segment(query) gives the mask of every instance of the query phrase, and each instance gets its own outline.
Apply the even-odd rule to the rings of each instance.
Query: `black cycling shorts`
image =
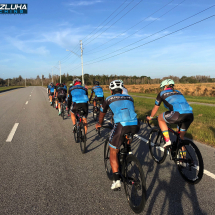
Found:
[[[83,117],[86,118],[87,118],[88,114],[88,103],[76,103],[74,101],[71,108],[71,112],[75,114],[77,113],[78,109],[82,108],[84,112],[84,113]]]
[[[126,126],[122,126],[121,123],[118,123],[114,124],[114,127],[111,132],[109,139],[109,145],[113,148],[117,149],[121,146],[124,139],[123,139],[124,134],[128,133],[137,134],[140,129],[140,124],[136,125]]]
[[[186,131],[189,127],[192,122],[193,122],[194,118],[192,113],[186,114],[181,114],[178,112],[172,111],[168,111],[163,113],[163,117],[166,122],[170,124],[180,124],[178,123],[182,122],[182,125],[180,130],[182,131]]]
[[[59,95],[58,93],[57,99],[58,97],[58,102],[64,102],[66,98],[66,95],[65,94],[61,94]]]
[[[54,92],[50,92],[50,96],[53,96],[54,94]]]
[[[104,100],[104,97],[100,97],[94,96],[96,97],[92,100],[94,101],[98,101],[100,103],[98,104],[103,104]]]

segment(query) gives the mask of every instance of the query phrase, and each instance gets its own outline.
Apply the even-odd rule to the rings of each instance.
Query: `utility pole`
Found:
[[[8,79],[8,87],[9,85],[9,77]]]
[[[61,65],[59,60],[60,73],[60,84],[61,82]]]
[[[52,84],[53,82],[53,66],[52,68]]]
[[[82,85],[84,85],[84,79],[83,66],[83,53],[82,44],[82,40],[80,40],[81,50],[81,54],[82,68]]]

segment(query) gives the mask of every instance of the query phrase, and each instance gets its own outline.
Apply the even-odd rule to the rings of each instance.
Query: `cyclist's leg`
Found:
[[[96,96],[93,100],[93,106],[96,107]]]
[[[84,126],[85,130],[85,134],[87,134],[88,124],[87,123],[88,109],[88,103],[82,103],[80,104],[83,110],[84,110],[83,121]]]
[[[83,117],[83,123],[85,130],[85,134],[87,134],[88,125],[87,124],[87,118]]]
[[[166,144],[164,144],[164,147],[171,145],[171,142],[169,134],[168,129],[167,123],[174,124],[178,119],[180,114],[178,113],[180,112],[168,111],[163,113],[158,116],[158,120],[159,126],[163,134]]]
[[[110,162],[113,174],[114,181],[113,184],[117,181],[119,180],[119,163],[117,153],[118,155],[119,149],[122,143],[121,136],[122,131],[123,127],[120,123],[116,123],[114,126],[114,127],[111,132],[109,140],[110,156]]]
[[[75,102],[73,102],[71,109],[71,119],[74,127],[76,123],[76,115],[75,115],[77,111],[76,105],[77,106]]]

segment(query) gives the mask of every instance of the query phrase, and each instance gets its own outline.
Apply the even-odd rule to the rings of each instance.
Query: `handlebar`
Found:
[[[155,116],[157,117],[150,119],[153,121],[158,121],[158,116]],[[152,128],[148,120],[146,120],[147,125],[151,128]],[[148,116],[147,114],[146,117]]]
[[[100,126],[103,128],[107,128],[111,130],[112,128],[113,130],[113,125],[110,123],[107,124],[109,125],[104,125]],[[101,136],[100,132],[100,128],[99,128],[95,131],[97,131],[99,136]]]

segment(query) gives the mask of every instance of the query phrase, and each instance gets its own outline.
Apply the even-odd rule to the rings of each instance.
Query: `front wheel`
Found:
[[[83,125],[83,123],[80,128],[80,148],[82,153],[84,154],[86,151],[86,138],[85,129]]]
[[[144,173],[141,165],[138,159],[133,155],[128,155],[125,162],[123,167],[122,172],[125,178],[124,185],[124,187],[127,199],[129,204],[131,208],[135,213],[139,213],[142,212],[145,206],[146,200],[146,183]]]
[[[107,176],[110,180],[113,180],[113,174],[112,169],[110,163],[110,158],[109,160],[110,154],[109,143],[109,139],[107,138],[104,145],[104,159],[105,169]]]
[[[204,166],[202,157],[200,152],[198,148],[192,141],[188,140],[182,140],[180,144],[178,146],[176,153],[177,153],[176,164],[178,165],[178,169],[180,173],[184,180],[191,184],[196,184],[201,180],[203,176]]]
[[[153,129],[150,133],[148,142],[149,146],[149,148],[151,155],[155,162],[157,162],[159,164],[163,163],[165,161],[167,154],[167,149],[163,148],[163,146],[165,143],[165,142],[164,138],[160,129]]]

